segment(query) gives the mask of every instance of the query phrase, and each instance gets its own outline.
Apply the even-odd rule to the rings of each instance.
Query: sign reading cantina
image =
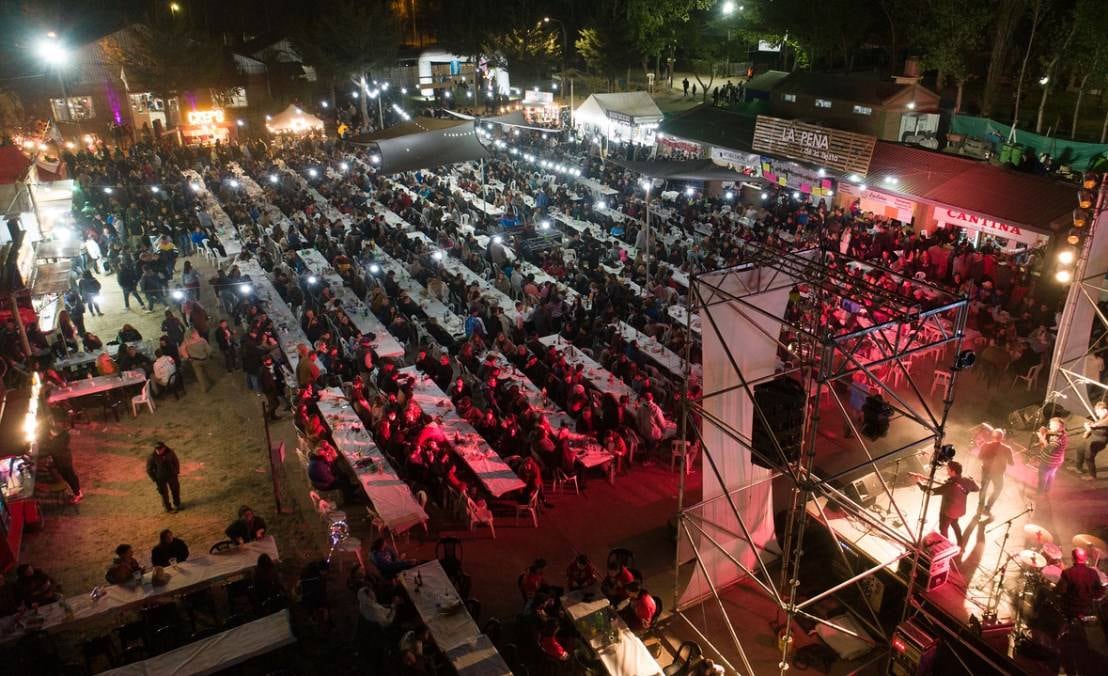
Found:
[[[856,173],[862,175],[867,173],[876,139],[871,136],[825,128],[791,120],[759,115],[756,124],[753,141],[753,151],[818,165],[843,173]]]

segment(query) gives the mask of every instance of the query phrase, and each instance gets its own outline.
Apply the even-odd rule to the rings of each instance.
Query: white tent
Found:
[[[579,129],[600,134],[608,139],[623,140],[652,144],[654,132],[664,115],[646,91],[599,94],[591,94],[574,112],[574,124]]]
[[[292,133],[299,134],[311,132],[324,132],[324,122],[318,117],[306,112],[294,105],[289,105],[284,111],[271,117],[267,122],[267,129],[272,133],[278,134],[285,133]]]

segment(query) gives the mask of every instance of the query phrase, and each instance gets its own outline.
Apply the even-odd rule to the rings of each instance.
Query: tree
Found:
[[[1077,93],[1071,123],[1070,138],[1075,138],[1083,99],[1090,81],[1099,89],[1108,84],[1108,49],[1102,37],[1108,33],[1108,15],[1098,1],[1090,0],[1079,0],[1075,13],[1075,25],[1077,31],[1074,38],[1074,47],[1067,55],[1068,65],[1078,81]],[[1106,112],[1100,140],[1102,144],[1108,131],[1108,112]]]
[[[925,46],[923,61],[924,68],[937,70],[936,88],[941,91],[947,78],[953,79],[957,87],[955,112],[960,111],[965,84],[972,74],[969,63],[970,57],[981,43],[982,34],[989,21],[990,16],[986,8],[968,6],[960,0],[928,0],[926,17],[919,25],[920,42]]]
[[[0,138],[7,136],[13,131],[22,126],[25,120],[24,110],[20,98],[13,92],[9,90],[0,89]]]
[[[139,83],[157,97],[168,103],[170,98],[195,87],[226,85],[230,80],[231,70],[221,47],[211,41],[207,35],[195,30],[185,21],[162,15],[154,15],[141,24],[136,24],[108,36],[101,42],[104,58],[115,69],[121,69],[126,75],[130,84]]]
[[[491,36],[486,44],[481,48],[481,52],[500,65],[508,67],[514,79],[526,81],[538,80],[550,71],[558,63],[561,56],[561,33],[546,30],[541,26],[536,24],[529,28],[522,29],[518,28]]]
[[[1035,132],[1041,134],[1046,102],[1056,80],[1055,71],[1063,57],[1067,53],[1078,28],[1077,13],[1076,9],[1072,11],[1050,13],[1050,24],[1046,26],[1049,36],[1046,42],[1052,48],[1042,57],[1043,75],[1039,83],[1043,85],[1036,119]]]
[[[1026,11],[1026,0],[996,0],[990,13],[995,17],[991,52],[982,99],[982,115],[986,117],[991,116],[1007,62],[1009,49],[1012,45],[1012,37]]]
[[[635,63],[635,54],[625,32],[617,25],[609,23],[581,30],[575,46],[579,54],[584,61],[588,72],[605,80],[609,91],[612,89],[612,81],[616,79]]]
[[[307,62],[312,64],[331,85],[333,104],[337,106],[334,87],[340,81],[349,79],[360,89],[359,103],[363,126],[370,127],[367,103],[368,88],[365,84],[374,70],[395,65],[401,32],[387,3],[382,0],[324,0],[318,4],[319,18],[294,37],[294,42]]]

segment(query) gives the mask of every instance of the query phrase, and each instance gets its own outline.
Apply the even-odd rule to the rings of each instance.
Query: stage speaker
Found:
[[[806,394],[803,386],[791,377],[783,376],[754,387],[754,399],[771,425],[774,434],[788,462],[796,461],[800,454],[806,403]],[[769,431],[762,425],[760,416],[754,415],[751,438],[753,447],[752,460],[754,464],[767,468],[778,466],[781,460]]]
[[[1032,430],[1045,425],[1050,417],[1058,417],[1067,418],[1071,413],[1059,403],[1049,403],[1041,406],[1034,404],[1015,410],[1009,414],[1008,423],[1010,428],[1024,430]]]
[[[951,570],[951,560],[961,552],[961,548],[937,532],[932,532],[924,536],[923,543],[923,551],[920,557],[920,569],[916,579],[917,587],[929,592],[941,587],[948,581]],[[909,579],[913,558],[909,556],[898,561],[898,572],[905,580]]]
[[[932,673],[939,642],[911,619],[898,625],[891,640],[891,657],[888,664],[888,674],[896,676],[926,676]]]

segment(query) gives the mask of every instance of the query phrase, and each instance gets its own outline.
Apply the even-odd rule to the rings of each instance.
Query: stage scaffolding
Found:
[[[912,529],[894,500],[892,488],[878,471],[878,464],[913,454],[925,443],[936,452],[941,448],[958,372],[954,361],[962,349],[968,302],[934,286],[825,249],[788,252],[755,244],[746,244],[743,265],[693,276],[686,305],[690,318],[700,314],[702,333],[714,332],[724,347],[724,358],[703,368],[733,370],[739,386],[705,392],[698,398],[683,397],[681,422],[684,438],[700,441],[703,472],[713,474],[726,490],[714,500],[726,500],[747,544],[758,554],[754,566],[745,566],[715,539],[738,535],[725,525],[703,518],[705,503],[685,504],[685,471],[681,479],[678,502],[674,612],[708,643],[706,630],[688,610],[703,603],[717,603],[734,650],[718,650],[721,657],[737,654],[739,664],[727,664],[735,672],[753,674],[741,637],[728,616],[718,586],[710,577],[697,542],[710,543],[776,604],[785,621],[778,638],[781,673],[788,669],[794,619],[803,617],[857,635],[811,613],[813,603],[861,582],[900,558],[912,558],[907,589],[914,589],[920,560],[924,518]],[[823,522],[828,522],[821,496],[907,550],[907,554],[861,571],[850,563],[834,530],[828,527],[849,578],[805,599],[797,597],[804,536],[810,522],[809,503],[813,503]],[[780,575],[774,577],[766,564],[774,555],[754,541],[735,499],[752,486],[726,486],[718,462],[727,449],[705,447],[703,431],[712,425],[771,468],[774,478],[785,477],[792,494],[781,549]],[[893,416],[912,420],[922,429],[919,438],[887,450],[867,439],[839,389],[861,372],[892,408]],[[754,398],[754,387],[782,376],[796,378],[807,392],[799,457],[786,458],[778,431]],[[766,377],[754,378],[743,373],[736,355],[742,346],[728,343],[719,326],[727,312],[770,323],[779,330],[764,332],[778,347],[779,369]],[[816,450],[821,424],[821,403],[830,400],[834,419],[850,432],[843,443],[854,443],[849,468],[824,477],[815,472]],[[740,387],[753,403],[754,415],[768,432],[772,448],[754,449],[750,432],[708,413],[704,404]],[[880,482],[883,498],[899,516],[905,527],[895,529],[835,485],[845,477],[872,471]],[[951,378],[940,404],[935,407],[908,367],[913,356],[934,355],[936,370],[945,362]],[[683,543],[693,552],[694,564],[707,577],[710,593],[682,608],[677,602],[682,592]],[[788,288],[804,311],[789,318],[770,316],[756,301],[758,295]],[[843,309],[845,300],[852,313],[864,306],[869,326],[838,332],[829,329],[823,317]],[[871,633],[889,641],[873,608],[866,604],[870,617],[856,617]],[[746,274],[747,293],[728,291],[728,276]],[[750,289],[750,271],[760,268],[756,288]],[[689,424],[694,417],[702,419],[702,428]],[[691,372],[686,369],[686,393]]]

